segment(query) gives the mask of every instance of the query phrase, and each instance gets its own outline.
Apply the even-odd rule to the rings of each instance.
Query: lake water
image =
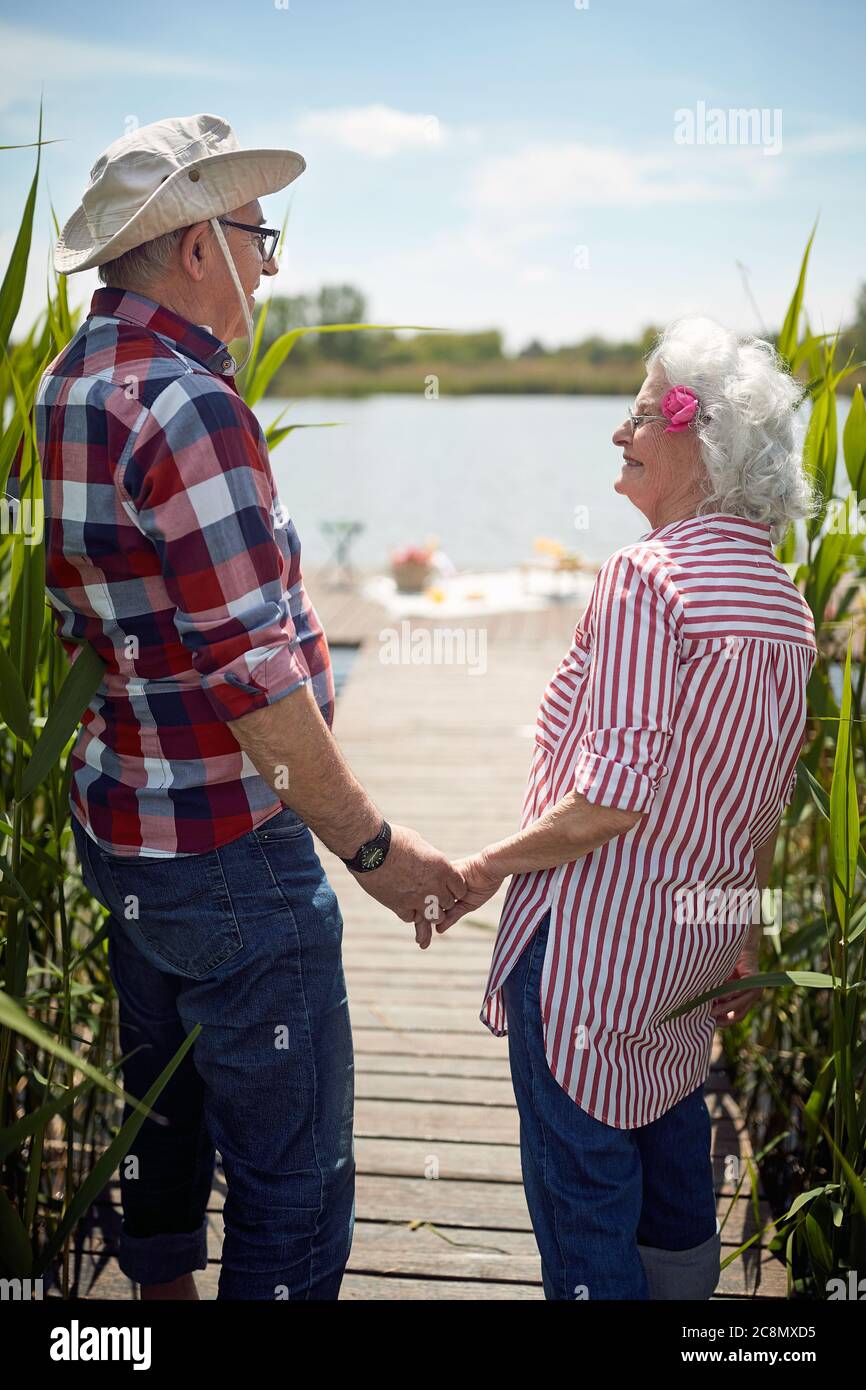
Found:
[[[272,453],[272,465],[280,496],[300,533],[305,563],[322,564],[332,548],[320,529],[322,522],[357,520],[366,528],[353,546],[352,557],[361,569],[386,569],[390,550],[409,544],[420,544],[433,534],[458,568],[503,569],[531,557],[535,537],[550,537],[597,563],[650,528],[644,517],[612,490],[622,457],[609,438],[631,402],[624,397],[470,397],[437,399],[385,395],[360,399],[302,399],[292,404],[283,423],[343,422],[339,428],[295,431]],[[287,403],[269,397],[256,408],[265,427]]]

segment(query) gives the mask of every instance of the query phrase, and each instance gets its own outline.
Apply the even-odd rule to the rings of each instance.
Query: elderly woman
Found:
[[[710,1149],[710,1120],[702,1089],[709,1071],[714,1028],[740,1019],[757,995],[743,992],[670,1015],[700,993],[755,973],[761,889],[768,882],[779,819],[792,794],[806,718],[806,685],[816,653],[811,612],[772,550],[793,519],[809,514],[810,494],[795,441],[796,387],[766,342],[742,338],[706,319],[685,319],[670,326],[656,346],[634,409],[612,435],[624,458],[614,487],[642,512],[652,528],[603,564],[573,640],[541,699],[521,832],[458,865],[470,887],[438,929],[487,899],[510,877],[481,1018],[497,1036],[509,1032],[511,1070],[520,1117],[523,1177],[548,1299],[708,1299],[719,1280],[720,1246]]]

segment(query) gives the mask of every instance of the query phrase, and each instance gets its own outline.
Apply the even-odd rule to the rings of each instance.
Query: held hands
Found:
[[[442,921],[447,912],[463,898],[466,884],[458,866],[452,866],[446,858],[413,830],[392,824],[390,848],[385,862],[378,869],[352,876],[367,893],[394,912],[401,920],[415,923],[415,940],[422,949],[427,949],[432,939],[432,926]]]
[[[717,1028],[728,1027],[740,1021],[760,996],[762,991],[758,988],[742,991],[730,996],[720,996],[712,1002],[711,1016]],[[724,983],[732,983],[759,973],[757,954],[757,944],[750,937],[744,946],[731,974]]]
[[[437,932],[442,933],[468,912],[475,910],[492,897],[500,887],[504,876],[490,865],[485,850],[477,854],[455,862],[454,868],[464,880],[465,887],[457,902],[445,911],[441,919],[436,925]]]

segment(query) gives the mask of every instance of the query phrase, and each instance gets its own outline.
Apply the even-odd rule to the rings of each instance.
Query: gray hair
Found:
[[[171,263],[174,251],[187,228],[181,227],[147,241],[116,258],[98,266],[98,278],[105,285],[123,289],[134,290],[146,287],[167,270]]]
[[[769,523],[773,542],[779,544],[791,522],[814,513],[816,506],[815,494],[802,465],[802,425],[797,411],[804,394],[770,343],[755,337],[741,337],[708,318],[686,316],[665,328],[647,359],[648,370],[658,362],[671,386],[682,384],[694,390],[702,405],[697,431],[709,483],[709,494],[697,507],[698,514],[717,511]]]

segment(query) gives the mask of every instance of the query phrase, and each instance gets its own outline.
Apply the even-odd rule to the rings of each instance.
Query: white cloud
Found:
[[[778,162],[761,160],[759,149],[748,147],[680,147],[643,153],[620,147],[607,147],[565,141],[527,143],[512,152],[483,160],[476,169],[468,202],[481,211],[499,212],[516,208],[542,210],[549,213],[581,206],[637,206],[662,203],[717,201],[756,195],[778,182]]]
[[[49,91],[62,86],[87,84],[97,77],[103,87],[107,81],[127,76],[150,75],[165,78],[178,78],[196,76],[235,81],[246,74],[238,65],[225,66],[204,61],[193,52],[148,49],[147,44],[124,45],[92,39],[77,39],[67,35],[53,35],[47,30],[33,30],[0,21],[0,44],[4,59],[1,109],[5,110],[24,98],[34,104],[41,84]]]
[[[813,155],[843,153],[858,153],[866,150],[866,127],[852,127],[819,131],[785,140],[785,149],[798,155]]]
[[[522,283],[530,285],[546,283],[551,280],[553,273],[551,267],[534,264],[522,269],[521,276]]]
[[[307,112],[299,123],[302,134],[322,137],[334,143],[376,159],[388,158],[405,150],[440,145],[448,139],[445,129],[436,115],[406,112],[379,103],[362,107],[327,109]]]

